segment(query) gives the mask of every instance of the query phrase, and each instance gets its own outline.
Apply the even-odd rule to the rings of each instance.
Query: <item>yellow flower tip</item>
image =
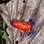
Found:
[[[11,2],[14,3],[14,1]]]

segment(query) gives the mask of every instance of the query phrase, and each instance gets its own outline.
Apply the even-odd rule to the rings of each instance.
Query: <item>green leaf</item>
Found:
[[[0,26],[2,26],[1,23]]]
[[[2,33],[5,31],[1,30],[1,34]]]
[[[3,33],[2,38],[5,39],[5,34],[4,35]]]

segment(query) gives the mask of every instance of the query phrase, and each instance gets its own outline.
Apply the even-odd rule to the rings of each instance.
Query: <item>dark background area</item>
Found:
[[[0,4],[5,3],[5,4],[11,0],[0,0]]]

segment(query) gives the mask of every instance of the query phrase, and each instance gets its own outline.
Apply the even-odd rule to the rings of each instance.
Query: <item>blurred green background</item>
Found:
[[[0,14],[0,44],[6,44],[5,40],[5,36],[3,28],[3,20]],[[3,3],[7,4],[7,2],[11,1],[9,0],[0,0],[0,4],[4,4]]]
[[[5,36],[3,28],[3,20],[0,14],[0,44],[6,44],[5,40]]]

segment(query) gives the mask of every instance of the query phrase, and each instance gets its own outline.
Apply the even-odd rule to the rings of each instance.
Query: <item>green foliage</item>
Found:
[[[2,36],[3,39],[5,39],[5,32]]]
[[[2,31],[1,29],[1,33],[4,33],[3,29]]]
[[[1,34],[3,39],[5,39],[5,35],[3,30],[0,30],[0,36]],[[3,33],[4,34],[2,34],[2,33]]]
[[[5,38],[4,30],[2,30],[3,28],[3,21],[1,15],[0,18],[0,35],[4,40]]]

